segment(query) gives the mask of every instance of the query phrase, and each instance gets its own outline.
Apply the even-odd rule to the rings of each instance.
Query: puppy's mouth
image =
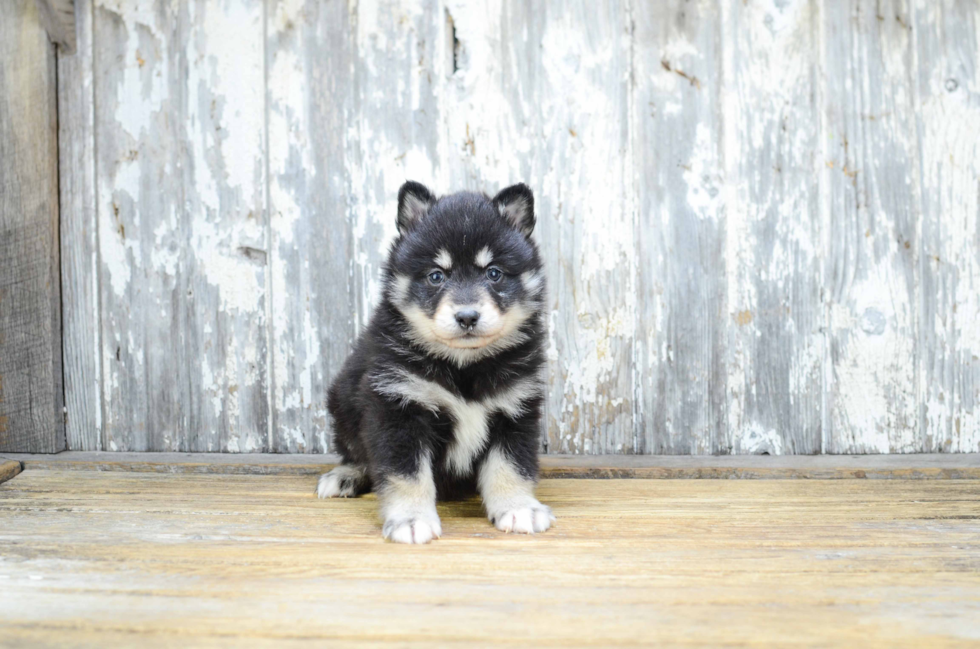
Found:
[[[448,338],[437,335],[436,336],[440,343],[448,347],[454,348],[471,349],[484,347],[492,343],[499,337],[499,333],[489,334],[480,334],[473,332],[466,332],[454,337]]]

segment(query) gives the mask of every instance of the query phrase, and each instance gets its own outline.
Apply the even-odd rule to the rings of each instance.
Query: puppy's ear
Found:
[[[523,182],[506,188],[499,192],[492,201],[499,214],[513,227],[526,236],[530,236],[535,224],[534,207],[534,199],[531,191]]]
[[[407,181],[401,187],[398,196],[397,228],[400,234],[404,234],[413,228],[417,223],[428,211],[437,199],[427,187],[415,181]]]

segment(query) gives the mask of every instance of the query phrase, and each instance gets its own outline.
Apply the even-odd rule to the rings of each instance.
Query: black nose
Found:
[[[472,328],[478,322],[480,315],[478,311],[471,309],[458,311],[455,315],[455,319],[462,328],[467,329]]]

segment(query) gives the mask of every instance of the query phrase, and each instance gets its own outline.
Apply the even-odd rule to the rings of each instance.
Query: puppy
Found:
[[[351,497],[375,490],[379,498],[384,538],[400,543],[426,543],[443,532],[435,506],[437,498],[450,499],[480,492],[490,522],[503,532],[531,533],[547,531],[555,518],[534,496],[542,403],[546,332],[543,319],[545,283],[539,251],[530,237],[535,223],[533,194],[523,183],[508,187],[492,198],[482,194],[462,192],[439,198],[419,182],[406,182],[398,193],[397,234],[383,271],[383,298],[329,391],[328,406],[343,464],[320,477],[316,492],[319,497]]]

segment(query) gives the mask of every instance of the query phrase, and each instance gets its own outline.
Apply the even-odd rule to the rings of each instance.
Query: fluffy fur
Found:
[[[404,543],[424,543],[442,534],[435,499],[462,497],[479,490],[491,522],[504,532],[545,532],[554,520],[550,510],[534,498],[543,389],[545,333],[543,318],[545,283],[539,251],[530,237],[535,222],[533,194],[523,183],[506,188],[492,199],[482,194],[463,192],[439,198],[421,184],[409,181],[400,190],[397,217],[399,236],[393,244],[383,271],[384,295],[369,324],[330,389],[328,403],[343,464],[319,478],[318,497],[352,497],[374,489],[378,494],[385,538]]]

